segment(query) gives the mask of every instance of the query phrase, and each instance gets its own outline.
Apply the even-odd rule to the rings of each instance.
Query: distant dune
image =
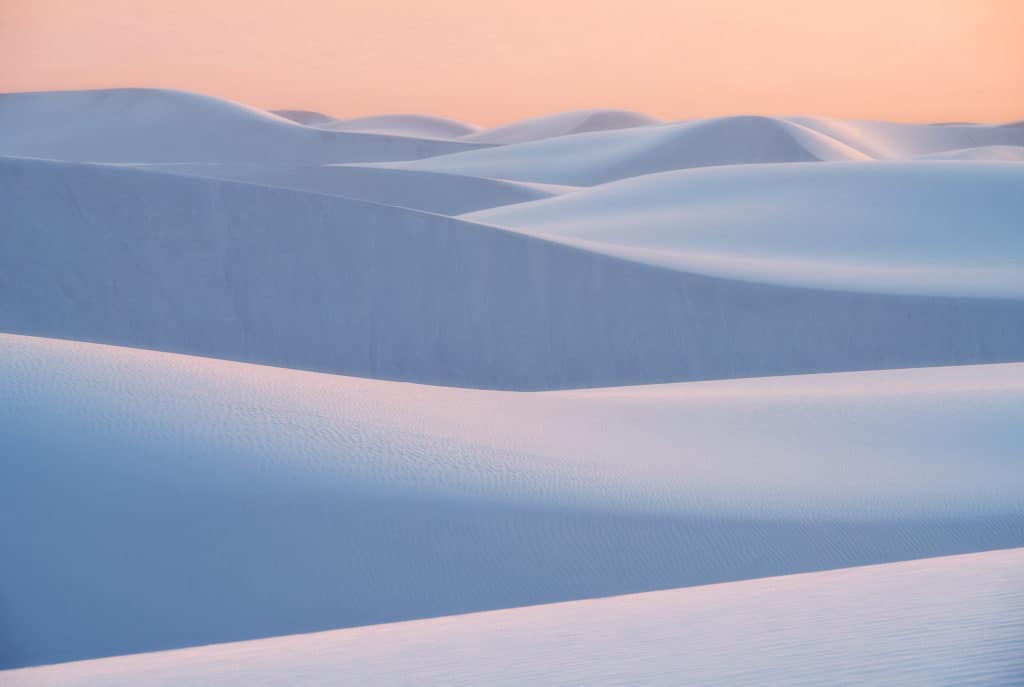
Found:
[[[534,118],[479,132],[465,137],[465,140],[485,143],[504,144],[519,143],[545,139],[554,137],[595,131],[614,130],[661,124],[661,121],[647,115],[623,110],[581,110]]]
[[[394,136],[320,130],[298,125],[288,119],[216,98],[177,91],[141,89],[118,89],[102,91],[73,91],[0,95],[0,154],[74,161],[111,162],[271,162],[291,165],[388,160],[404,160],[476,148],[473,144]]]
[[[285,117],[301,124],[329,130],[387,134],[401,136],[446,139],[455,139],[477,133],[480,128],[450,119],[426,115],[402,114],[371,116],[344,120],[314,112],[287,110],[279,110],[272,113]]]
[[[866,159],[865,155],[816,131],[786,121],[760,117],[733,117],[676,124],[579,134],[444,156],[433,161],[395,163],[403,168],[569,185],[593,185],[640,175],[676,169],[735,164],[853,160]]]
[[[938,152],[923,155],[918,159],[929,160],[972,160],[1018,162],[1024,162],[1024,145],[992,145]]]

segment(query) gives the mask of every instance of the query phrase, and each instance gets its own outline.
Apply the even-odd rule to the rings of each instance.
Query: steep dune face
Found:
[[[693,684],[728,687],[764,685],[766,674],[776,684],[876,684],[882,675],[885,682],[906,685],[971,684],[1011,684],[1021,671],[1019,618],[1024,617],[1024,550],[1015,549],[701,587],[443,618],[44,667],[6,673],[8,687],[45,687],[72,684],[82,687],[147,687],[172,683],[275,687],[295,684],[297,675],[307,687],[332,687],[340,674],[353,684],[402,685],[414,674],[417,685],[445,687],[462,682],[510,687],[536,683],[538,675],[551,684],[622,685],[624,677],[632,684],[675,687],[683,676]]]
[[[752,165],[661,173],[600,186],[557,198],[467,214],[466,219],[522,231],[617,256],[688,271],[758,282],[869,292],[1024,299],[1024,232],[1020,231],[1024,208],[1024,166],[989,163],[946,165],[895,162],[886,164]]]
[[[299,125],[285,118],[215,98],[177,91],[143,89],[118,89],[114,90],[0,94],[0,154],[74,161],[119,162],[275,162],[285,164],[303,164],[414,159],[479,147],[471,144],[394,136],[325,131]]]
[[[0,666],[23,665],[283,634],[1022,545],[1024,470],[1017,456],[1024,382],[1021,365],[911,370],[535,394],[450,389],[333,376],[81,343],[0,335],[0,454],[5,455],[0,530],[6,553],[0,572],[3,642]]]
[[[329,194],[447,215],[455,215],[483,209],[547,198],[574,190],[574,188],[430,172],[356,165],[335,164],[295,167],[270,164],[200,164],[178,163],[133,165],[133,169],[158,171],[181,175],[242,181],[283,188]]]
[[[466,136],[465,140],[483,143],[504,144],[520,143],[545,139],[560,136],[596,131],[614,130],[661,124],[661,121],[647,115],[623,110],[581,110],[539,117],[516,122],[503,126],[479,132]]]
[[[738,164],[867,159],[864,154],[808,128],[782,120],[759,117],[727,117],[679,124],[587,133],[445,156],[431,161],[427,160],[398,164],[408,168],[557,184],[592,185],[644,174],[684,168]]]
[[[0,204],[10,209],[0,252],[0,330],[126,345],[347,374],[470,387],[536,389],[894,367],[1010,361],[1024,358],[1024,303],[1021,299],[867,293],[759,283],[657,267],[519,233],[393,207],[283,189],[102,166],[8,160],[0,164]]]

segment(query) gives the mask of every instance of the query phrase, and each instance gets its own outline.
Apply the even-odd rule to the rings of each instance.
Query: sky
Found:
[[[735,114],[810,115],[907,121],[1010,121],[1024,119],[1024,0],[589,0],[302,0],[0,0],[0,91],[125,87],[166,87],[201,92],[264,108],[309,109],[343,117],[394,112],[437,114],[487,127],[556,111],[601,107],[633,109],[671,120]]]

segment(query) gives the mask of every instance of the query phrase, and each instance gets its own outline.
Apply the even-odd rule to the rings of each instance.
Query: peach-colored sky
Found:
[[[0,0],[0,91],[127,86],[171,87],[219,95],[259,107],[313,109],[344,117],[386,112],[426,112],[486,125],[557,111],[593,107],[622,107],[673,119],[729,114],[804,114],[904,120],[1011,120],[1024,118],[1024,0],[567,0],[447,0],[442,2],[423,0]]]

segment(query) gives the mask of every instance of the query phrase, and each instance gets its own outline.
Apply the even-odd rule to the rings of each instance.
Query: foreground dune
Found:
[[[915,558],[1024,545],[1024,467],[1020,462],[1024,372],[1020,364],[879,372],[528,394],[454,389],[350,378],[81,343],[3,335],[0,339],[0,453],[6,457],[0,488],[5,564],[0,570],[4,666],[35,664]]]
[[[947,289],[930,288],[922,271],[923,295],[909,295],[906,289],[836,290],[831,282],[796,287],[723,276],[657,266],[518,232],[380,204],[278,188],[104,166],[0,159],[0,205],[8,209],[4,251],[0,251],[0,331],[102,342],[361,376],[484,388],[542,389],[864,369],[1013,361],[1024,358],[1024,298],[985,296],[967,280],[953,281]],[[993,174],[992,200],[971,234],[944,232],[933,238],[910,226],[904,256],[934,239],[939,248],[923,247],[924,254],[945,254],[945,271],[977,270],[987,237],[1017,246],[1003,234],[1017,203],[1000,191],[1008,182]],[[958,199],[975,200],[969,185],[960,195],[913,197],[901,213],[929,213],[933,201],[955,212]],[[863,197],[898,208],[884,184],[862,184]],[[1012,271],[1014,266],[991,258],[979,265]],[[880,273],[891,259],[875,252]],[[814,216],[814,193],[809,193],[805,210]]]
[[[1018,652],[1024,620],[1024,549],[992,552],[501,611],[123,657],[2,673],[4,684],[13,687],[143,687],[168,684],[210,684],[252,687],[337,684],[430,685],[655,685],[863,685],[1014,684],[1024,673],[1024,657]]]

